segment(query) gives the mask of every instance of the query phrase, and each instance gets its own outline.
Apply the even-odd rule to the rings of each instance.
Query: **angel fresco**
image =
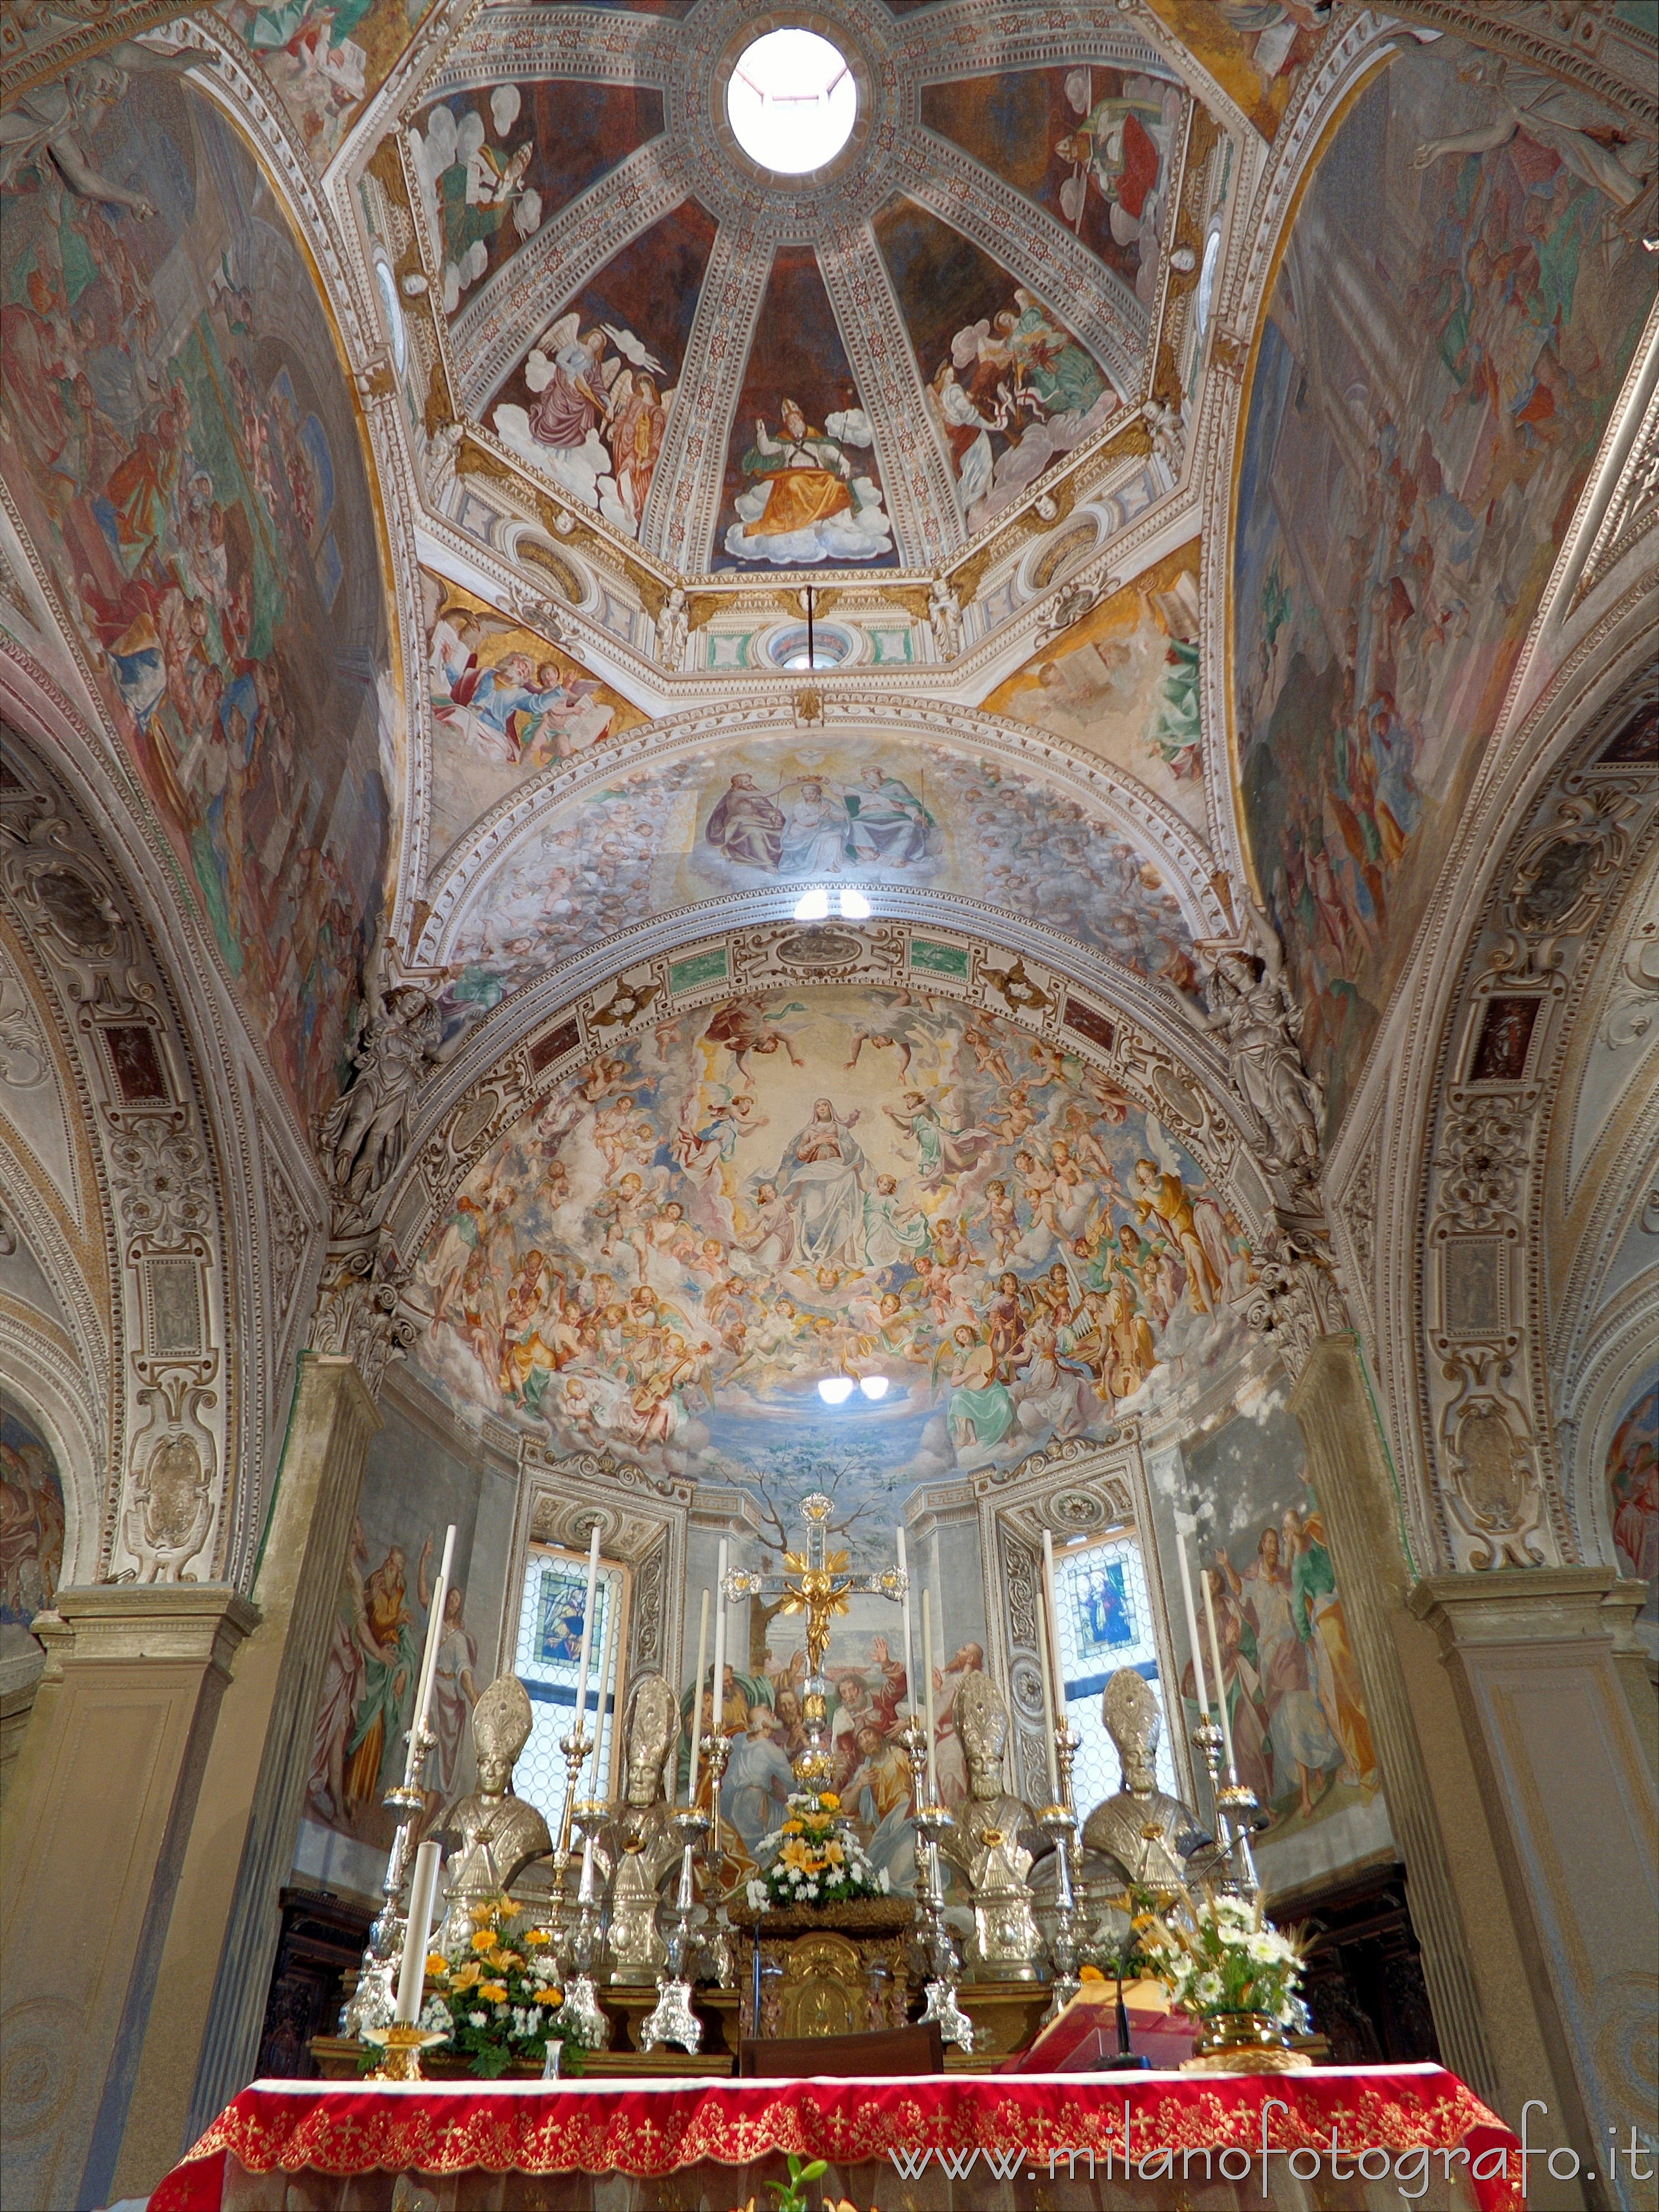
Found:
[[[1118,411],[1119,397],[1089,353],[1030,291],[1018,286],[1010,307],[958,330],[925,388],[925,397],[950,457],[969,530],[978,530],[1027,489],[1055,457],[1071,451]]]
[[[532,404],[501,404],[494,411],[495,428],[503,439],[550,474],[564,489],[629,537],[636,537],[664,445],[668,412],[678,389],[672,369],[625,325],[600,321],[584,328],[581,313],[573,308],[552,324],[526,358],[524,375]]]

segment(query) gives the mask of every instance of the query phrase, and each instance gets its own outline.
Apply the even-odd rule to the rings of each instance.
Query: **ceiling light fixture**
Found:
[[[839,894],[840,913],[847,919],[865,919],[870,916],[872,910],[869,900],[859,890],[843,886]]]
[[[818,1393],[826,1404],[836,1406],[842,1404],[856,1388],[854,1380],[845,1376],[821,1377],[817,1385]]]
[[[783,175],[801,175],[819,169],[839,155],[851,135],[857,115],[857,87],[847,59],[830,40],[799,27],[775,30],[751,42],[738,58],[726,88],[726,114],[740,147],[759,167]]]
[[[859,1387],[862,1394],[869,1400],[878,1401],[885,1396],[890,1387],[890,1378],[884,1375],[877,1374],[860,1378]]]
[[[800,921],[823,919],[829,915],[829,892],[823,886],[815,886],[808,890],[798,902],[793,909],[793,917]]]

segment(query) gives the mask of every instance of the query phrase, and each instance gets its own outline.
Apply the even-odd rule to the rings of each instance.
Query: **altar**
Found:
[[[1035,2075],[721,2081],[361,2084],[263,2081],[244,2090],[152,2195],[149,2212],[742,2212],[790,2179],[790,2163],[826,2161],[801,2201],[925,2212],[1170,2212],[1200,2201],[1207,2212],[1291,2212],[1316,2201],[1330,2212],[1363,2212],[1400,2200],[1440,2212],[1523,2212],[1520,2147],[1503,2124],[1454,2075],[1427,2065],[1323,2069],[1294,2075]]]

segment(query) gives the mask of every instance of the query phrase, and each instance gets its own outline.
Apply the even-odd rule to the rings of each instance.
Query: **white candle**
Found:
[[[1176,1536],[1176,1549],[1194,1678],[1195,1695],[1201,1718],[1207,1718],[1208,1705],[1188,1565],[1186,1555],[1184,1535],[1177,1521]]]
[[[607,1705],[620,1607],[617,1590],[606,1589],[606,1620],[596,1706],[595,1731],[588,1791],[590,1800],[599,1798]]]
[[[902,1601],[903,1647],[907,1698],[913,1718],[917,1710],[916,1688],[915,1681],[912,1613],[908,1585],[907,1547],[904,1529],[901,1527],[896,1530],[897,1566],[906,1581]]]
[[[706,1587],[702,1593],[700,1624],[691,1711],[691,1741],[687,1805],[696,1805],[701,1737],[701,1700],[707,1645],[711,1594]]]
[[[453,1523],[447,1527],[438,1578],[432,1595],[418,1684],[414,1721],[408,1741],[404,1780],[404,1787],[414,1787],[420,1764],[419,1740],[428,1719],[437,1657],[443,1637],[443,1619],[453,1561],[456,1529]]]
[[[584,1606],[582,1634],[580,1641],[573,1736],[580,1736],[585,1712],[595,1596],[599,1567],[599,1528],[596,1521],[592,1532]]]
[[[1207,1572],[1202,1572],[1202,1579],[1205,1607],[1218,1711],[1230,1778],[1236,1779],[1233,1744],[1226,1693],[1222,1672],[1210,1577]]]
[[[934,1653],[930,1589],[924,1586],[922,1601],[927,1755],[926,1779],[929,1804],[938,1803],[936,1771],[936,1725],[934,1696]]]
[[[412,1878],[405,1938],[396,1996],[394,2021],[411,2026],[417,2021],[422,2006],[428,1942],[440,1871],[441,1844],[434,1838],[422,1843],[418,1848]]]
[[[1052,1532],[1045,1528],[1043,1532],[1043,1571],[1048,1630],[1050,1644],[1056,1722],[1063,1725],[1068,1717],[1063,1661],[1060,1645]]]
[[[1039,1590],[1039,1636],[1042,1678],[1045,1718],[1045,1746],[1049,1803],[1059,1803],[1060,1787],[1056,1738],[1056,1723],[1051,1637],[1047,1590]]]
[[[722,1726],[724,1706],[724,1685],[727,1632],[727,1617],[725,1586],[729,1566],[729,1541],[723,1538],[720,1542],[718,1559],[714,1663],[713,1729],[718,1735]]]

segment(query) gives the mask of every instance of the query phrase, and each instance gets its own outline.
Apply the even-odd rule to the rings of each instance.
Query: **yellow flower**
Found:
[[[508,1992],[504,1981],[489,1981],[480,1983],[477,1994],[479,1999],[500,2005],[505,2005],[508,2000]]]
[[[471,1939],[471,1948],[475,1952],[486,1955],[496,1949],[497,1937],[493,1928],[484,1927],[476,1931]]]
[[[798,1819],[793,1819],[784,1824],[781,1832],[787,1836],[798,1837],[803,1833],[803,1823]]]
[[[827,1791],[820,1793],[819,1804],[821,1808],[833,1811],[839,1809],[841,1802],[837,1793]]]
[[[538,1928],[532,1928],[526,1931],[524,1940],[532,1946],[544,1946],[550,1942],[550,1936],[547,1930]]]
[[[1104,1983],[1107,1978],[1099,1968],[1091,1965],[1085,1965],[1079,1968],[1079,1978],[1080,1981]]]
[[[563,2001],[562,1990],[555,1987],[545,1990],[537,2001],[550,2008],[556,2008],[561,2006]]]
[[[493,1958],[491,1963],[504,1971],[516,1966],[520,1966],[526,1963],[523,1954],[507,1948],[501,1948]]]
[[[452,1986],[458,1992],[464,1992],[474,1987],[482,1978],[482,1969],[477,1961],[468,1961],[454,1971],[452,1979]]]
[[[839,1842],[832,1841],[826,1846],[829,1862],[837,1866],[842,1864],[844,1858],[843,1848]]]
[[[816,1863],[815,1858],[805,1844],[797,1839],[792,1839],[783,1845],[781,1856],[784,1866],[798,1871],[812,1872]]]
[[[479,1904],[475,1904],[469,1907],[470,1917],[476,1929],[492,1925],[496,1917],[496,1908],[493,1901]]]
[[[425,1972],[430,1977],[440,1978],[447,1977],[449,1972],[448,1962],[442,1954],[432,1953],[428,1955],[425,1964]]]

